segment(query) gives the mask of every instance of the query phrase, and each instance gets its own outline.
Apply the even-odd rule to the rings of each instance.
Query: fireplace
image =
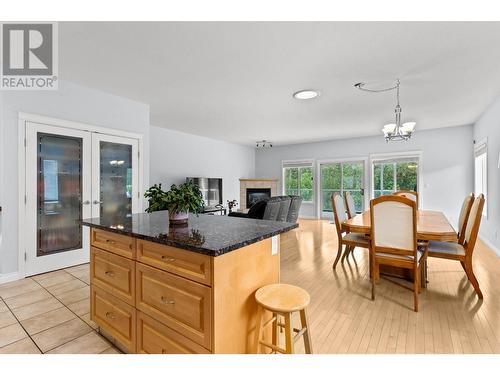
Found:
[[[271,188],[247,188],[246,191],[246,207],[249,208],[258,201],[271,197]]]

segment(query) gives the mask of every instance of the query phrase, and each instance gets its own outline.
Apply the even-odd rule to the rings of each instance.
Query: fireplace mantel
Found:
[[[246,202],[246,189],[267,188],[271,189],[271,196],[275,196],[278,195],[277,191],[278,179],[260,178],[240,178],[240,196],[239,205],[240,203],[239,211],[247,211]]]

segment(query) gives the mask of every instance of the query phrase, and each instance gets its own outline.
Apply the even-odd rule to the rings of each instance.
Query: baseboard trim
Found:
[[[315,216],[299,216],[299,219],[305,219],[309,220],[316,219],[318,218]]]
[[[0,274],[0,284],[18,280],[24,278],[17,272],[12,272],[14,273]]]
[[[491,242],[483,236],[481,235],[479,235],[479,239],[483,242],[499,257],[500,257],[500,249],[498,248]]]

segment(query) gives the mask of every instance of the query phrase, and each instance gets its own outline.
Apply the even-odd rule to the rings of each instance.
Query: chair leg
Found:
[[[335,269],[337,264],[340,259],[342,252],[342,250],[343,246],[341,241],[339,241],[338,248],[338,250],[336,258],[333,265],[333,269]]]
[[[310,332],[310,327],[307,315],[307,313],[306,309],[300,310],[301,328],[306,328],[306,330],[304,334],[303,335],[304,339],[305,353],[308,354],[313,354],[312,342]]]
[[[262,326],[263,310],[262,306],[258,305],[257,309],[256,324],[255,332],[254,349],[254,353],[259,355],[260,351],[260,339],[262,331]]]
[[[278,321],[279,318],[277,313],[273,313],[274,322],[272,324],[272,343],[274,346],[278,346],[279,342],[279,338]]]
[[[373,302],[375,299],[375,284],[377,277],[376,267],[378,267],[374,258],[370,255],[370,267],[371,273],[370,277],[371,281],[371,298]]]
[[[474,274],[472,264],[472,259],[467,259],[464,263],[461,262],[464,269],[469,280],[472,284],[477,294],[479,299],[483,299],[483,295],[480,289],[478,281]]]
[[[418,312],[418,295],[420,288],[420,273],[418,269],[418,267],[414,272],[414,311],[417,312]]]
[[[293,331],[293,329],[291,323],[291,313],[286,313],[285,316],[285,350],[286,354],[293,354],[294,352]]]
[[[345,248],[344,252],[342,256],[341,262],[343,263],[345,259],[348,255],[351,250],[351,245],[346,245]]]

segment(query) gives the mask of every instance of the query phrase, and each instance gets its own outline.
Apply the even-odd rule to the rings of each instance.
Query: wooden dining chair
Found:
[[[375,300],[375,284],[379,274],[379,265],[381,264],[413,270],[414,282],[414,311],[418,311],[418,294],[420,290],[420,283],[421,271],[425,265],[428,250],[424,247],[420,249],[417,243],[417,207],[416,202],[405,197],[392,195],[393,196],[384,196],[371,200],[370,205],[371,227],[371,245],[370,250],[371,264],[372,300]]]
[[[429,241],[428,247],[429,255],[430,257],[434,257],[459,261],[473,287],[477,294],[479,299],[483,299],[483,295],[480,289],[478,281],[473,271],[472,258],[481,221],[485,199],[483,194],[480,195],[474,199],[463,235],[463,243]]]
[[[458,226],[457,231],[458,229],[457,235],[458,243],[464,245],[465,232],[468,220],[473,203],[475,198],[474,193],[471,193],[465,197],[462,205],[459,217]]]
[[[392,195],[404,197],[412,200],[412,201],[416,202],[417,207],[417,211],[418,209],[419,203],[418,194],[416,191],[408,190],[399,190],[401,191],[397,191]]]
[[[354,200],[352,196],[349,191],[344,191],[344,199],[347,215],[347,216],[349,219],[353,218],[356,214],[355,204]]]
[[[338,238],[338,251],[332,268],[335,269],[337,264],[340,259],[344,244],[345,246],[344,258],[356,247],[369,248],[370,244],[369,240],[364,234],[358,233],[348,233],[342,228],[342,224],[347,220],[347,217],[343,199],[339,194],[332,194],[331,198],[335,225]]]

